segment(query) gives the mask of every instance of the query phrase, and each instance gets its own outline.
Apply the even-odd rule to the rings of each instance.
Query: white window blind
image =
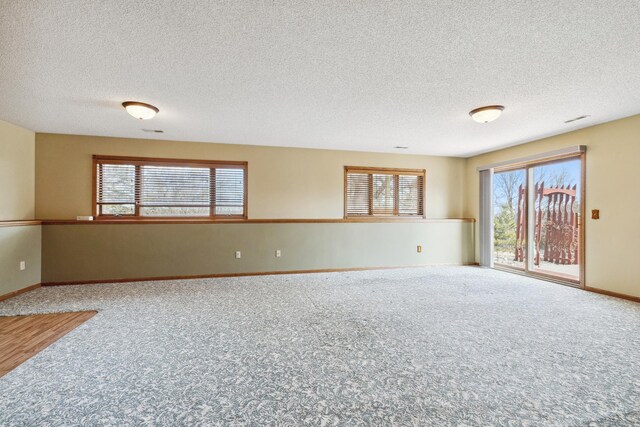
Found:
[[[345,217],[371,217],[375,216],[406,217],[424,217],[424,192],[425,170],[369,168],[346,166],[345,171]]]
[[[95,178],[95,215],[106,217],[120,216],[131,217],[181,217],[246,218],[246,180],[247,166],[246,162],[225,162],[161,159],[129,158],[94,156]]]

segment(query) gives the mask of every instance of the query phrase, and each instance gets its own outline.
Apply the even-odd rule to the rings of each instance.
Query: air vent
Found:
[[[406,146],[396,146],[393,148],[398,149],[407,149],[410,147]]]
[[[164,133],[164,131],[162,130],[146,129],[142,129],[142,131],[149,133]]]
[[[569,123],[584,119],[590,117],[590,115],[584,115],[571,119],[567,120],[563,123]]]

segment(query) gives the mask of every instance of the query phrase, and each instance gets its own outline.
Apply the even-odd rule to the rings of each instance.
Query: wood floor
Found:
[[[0,378],[4,375],[48,346],[95,315],[97,311],[84,311],[78,312],[16,316],[0,316]]]

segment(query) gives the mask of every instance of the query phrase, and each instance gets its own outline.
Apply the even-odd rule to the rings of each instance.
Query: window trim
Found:
[[[426,169],[413,169],[395,168],[373,167],[351,166],[344,166],[344,214],[343,219],[351,221],[370,221],[373,219],[384,219],[388,221],[403,221],[421,219],[426,219]],[[348,215],[348,176],[350,173],[379,174],[394,175],[394,187],[397,191],[394,191],[394,213],[391,215],[377,215],[370,213],[366,215]],[[422,191],[419,195],[422,199],[422,215],[402,215],[398,213],[399,202],[398,183],[400,175],[410,175],[422,177]],[[372,194],[369,199],[370,212],[372,209],[373,198]]]
[[[162,220],[183,221],[204,220],[216,221],[235,220],[248,220],[248,161],[225,161],[145,157],[116,156],[104,155],[92,155],[92,212],[95,220],[155,221]],[[242,215],[214,215],[215,204],[210,203],[210,216],[140,216],[138,203],[135,204],[135,215],[100,215],[97,200],[97,168],[99,163],[136,165],[136,174],[139,174],[140,166],[199,167],[244,169],[244,184],[243,193],[244,203]],[[137,201],[140,194],[136,194]],[[140,190],[136,187],[136,192]]]

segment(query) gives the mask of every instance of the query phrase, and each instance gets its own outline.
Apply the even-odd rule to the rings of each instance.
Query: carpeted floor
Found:
[[[43,288],[0,303],[0,314],[20,314],[62,311],[99,310],[96,316],[0,379],[0,426],[49,426],[298,425],[561,426],[640,426],[640,305],[506,273],[471,267],[437,267],[416,269],[121,284],[108,284]]]

